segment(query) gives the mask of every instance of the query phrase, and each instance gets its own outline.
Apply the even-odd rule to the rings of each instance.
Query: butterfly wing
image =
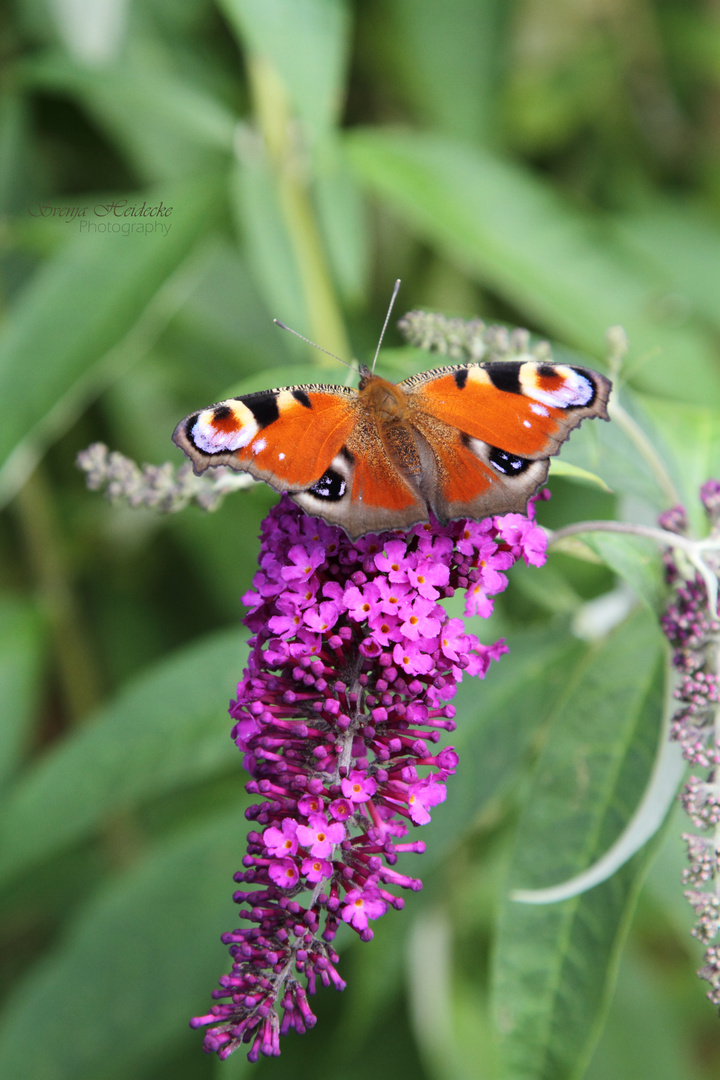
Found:
[[[433,513],[441,522],[461,517],[479,518],[495,513],[526,510],[527,501],[547,476],[549,457],[558,452],[571,430],[587,417],[607,417],[606,406],[611,384],[601,375],[580,367],[521,361],[449,366],[411,377],[397,386],[364,371],[359,391],[340,386],[307,385],[276,389],[229,399],[186,417],[176,428],[172,439],[192,459],[196,473],[221,464],[248,473],[279,491],[286,491],[305,510],[343,528],[353,539],[371,531],[408,527]]]
[[[172,439],[191,459],[196,473],[200,474],[210,467],[225,465],[239,471],[245,471],[280,491],[295,491],[310,487],[324,475],[346,442],[354,423],[353,407],[358,394],[352,387],[307,385],[265,391],[226,400],[188,416],[177,425]]]
[[[527,361],[511,361],[451,366],[413,376],[400,384],[412,408],[412,423],[432,449],[436,465],[431,489],[425,496],[440,521],[464,516],[476,518],[511,511],[525,512],[528,499],[547,477],[550,456],[556,454],[572,430],[585,418],[598,416],[608,419],[606,407],[611,385],[605,377],[582,367]]]
[[[223,401],[185,418],[177,425],[172,439],[189,456],[198,475],[210,467],[225,466],[248,473],[279,491],[287,491],[296,503],[308,513],[342,527],[354,538],[369,532],[401,527],[427,518],[427,506],[386,453],[371,412],[361,406],[357,390],[339,386],[306,385],[272,390]]]
[[[308,513],[319,516],[328,522],[342,526],[350,537],[354,539],[369,532],[406,528],[419,521],[427,520],[428,512],[426,502],[412,477],[403,473],[394,457],[390,454],[380,434],[374,411],[358,406],[355,411],[355,422],[346,443],[333,460],[323,477],[308,490],[293,495],[294,501]]]

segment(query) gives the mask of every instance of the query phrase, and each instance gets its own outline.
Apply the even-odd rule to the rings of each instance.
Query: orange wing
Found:
[[[611,386],[608,380],[589,369],[527,361],[513,361],[450,366],[414,376],[399,384],[407,396],[414,426],[432,449],[436,470],[426,499],[440,521],[461,517],[475,518],[512,511],[526,512],[528,499],[548,477],[549,457],[557,453],[569,434],[584,418],[598,416],[607,419],[606,405]]]
[[[511,455],[534,461],[555,454],[572,429],[587,417],[600,416],[607,419],[606,405],[611,385],[603,376],[584,368],[527,361],[509,361],[446,367],[411,377],[400,384],[417,410],[456,428],[463,433]]]
[[[357,391],[341,386],[307,385],[270,390],[226,400],[187,417],[177,425],[172,439],[192,459],[195,472],[200,474],[210,467],[225,465],[239,471],[246,471],[280,491],[307,488],[321,478],[346,442],[354,424],[354,405],[357,400]]]
[[[225,465],[263,480],[278,491],[286,491],[305,511],[344,528],[352,538],[373,531],[402,527],[427,518],[427,507],[417,491],[387,455],[372,415],[360,403],[358,391],[340,386],[306,385],[273,390],[226,400],[187,417],[177,425],[172,439],[191,459],[198,475],[210,467]]]
[[[342,526],[351,538],[388,529],[406,528],[419,521],[427,520],[428,510],[425,500],[411,477],[405,475],[388,453],[381,437],[374,414],[359,404],[356,410],[355,422],[347,441],[322,477],[308,489],[293,495],[294,501],[308,513],[322,517],[325,521]]]

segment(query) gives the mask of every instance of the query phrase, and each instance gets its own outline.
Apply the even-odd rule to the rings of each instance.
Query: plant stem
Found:
[[[611,420],[618,424],[625,432],[631,440],[650,469],[658,484],[668,501],[668,506],[675,506],[681,503],[681,496],[671,479],[660,456],[643,430],[618,402],[613,399],[609,409]]]
[[[50,489],[38,468],[18,492],[16,500],[17,514],[24,536],[24,545],[34,584],[47,617],[62,694],[70,721],[74,724],[81,720],[98,705],[100,698],[98,681],[92,659],[92,653],[73,592],[62,550],[60,528]]]
[[[277,179],[279,199],[303,288],[310,327],[310,336],[320,345],[340,357],[350,359],[351,349],[325,255],[324,245],[310,196],[305,158],[307,153],[298,138],[298,126],[293,123],[286,89],[274,67],[265,59],[256,55],[249,58],[248,71],[256,118],[264,139],[269,159]]]
[[[549,533],[549,543],[554,544],[570,536],[591,532],[612,532],[649,538],[664,547],[678,548],[692,553],[706,549],[717,549],[717,540],[698,541],[661,528],[634,523],[600,519],[574,523]]]

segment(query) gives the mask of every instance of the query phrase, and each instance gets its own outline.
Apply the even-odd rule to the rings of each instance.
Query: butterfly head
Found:
[[[376,377],[370,368],[366,364],[360,363],[358,366],[358,372],[360,377],[358,390],[364,390],[369,383]]]

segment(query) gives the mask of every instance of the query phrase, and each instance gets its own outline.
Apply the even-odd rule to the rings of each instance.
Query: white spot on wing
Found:
[[[280,452],[278,454],[278,458],[280,461],[284,460],[286,455],[284,453]]]
[[[265,450],[267,446],[267,441],[263,438],[259,438],[252,444],[251,449],[254,456],[261,452]]]
[[[586,405],[592,400],[594,392],[594,385],[586,376],[565,365],[558,365],[555,369],[556,373],[562,377],[563,383],[550,390],[545,390],[535,383],[535,377],[531,377],[529,385],[523,379],[523,389],[526,394],[545,405],[556,408],[566,408]]]
[[[531,411],[537,415],[545,417],[549,416],[548,410],[543,406],[535,402],[531,402],[529,408],[530,406]]]
[[[531,428],[532,426],[531,422],[527,420],[524,420],[523,422],[523,426],[525,426],[527,428]]]
[[[232,452],[248,445],[258,431],[258,427],[251,413],[249,420],[245,421],[240,429],[234,432],[226,432],[216,429],[213,423],[213,409],[207,409],[200,414],[191,432],[191,438],[196,447],[203,452],[210,454],[221,452]]]

